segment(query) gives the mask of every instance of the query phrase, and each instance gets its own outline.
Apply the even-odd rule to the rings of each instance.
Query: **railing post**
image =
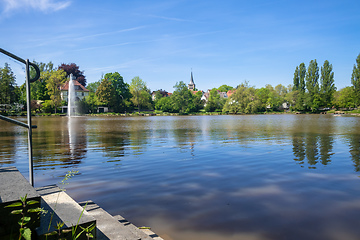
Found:
[[[28,143],[29,167],[29,181],[32,186],[34,186],[33,166],[33,161],[32,142],[32,131],[31,108],[31,100],[30,81],[30,69],[29,60],[27,59],[25,60],[26,64],[26,82],[27,102],[27,120],[29,128],[28,129]]]

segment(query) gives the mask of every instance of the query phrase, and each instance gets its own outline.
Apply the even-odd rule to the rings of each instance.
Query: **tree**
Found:
[[[294,75],[292,92],[291,95],[293,109],[297,111],[304,111],[305,109],[305,87],[306,67],[304,63],[301,63],[300,65],[296,67]]]
[[[333,103],[333,95],[336,90],[336,88],[334,82],[334,74],[332,70],[332,66],[329,62],[328,60],[325,60],[324,64],[321,68],[321,80],[320,78],[321,84],[320,92],[321,98],[321,105],[324,107],[331,107]]]
[[[53,71],[54,69],[53,64],[50,60],[50,62],[46,64],[47,63],[32,61],[39,67],[40,73],[40,78],[36,81],[31,84],[31,97],[32,99],[45,101],[46,100],[50,100],[50,96],[47,92],[46,83],[47,79],[43,77],[49,75],[45,74],[44,76],[44,73]],[[31,78],[35,77],[36,71],[32,68],[30,68],[30,72],[29,73]]]
[[[130,88],[129,84],[125,83],[122,76],[117,72],[113,73],[109,73],[105,74],[104,79],[108,79],[115,91],[114,101],[112,107],[114,112],[123,112],[129,109],[131,104],[130,99],[131,97]]]
[[[90,94],[82,99],[78,101],[78,109],[81,114],[92,113],[96,113],[97,111],[98,106],[102,104],[101,103],[98,99],[94,92],[90,92]]]
[[[15,76],[10,67],[6,62],[4,68],[0,68],[0,103],[3,104],[12,104],[19,100],[19,96],[16,90],[17,86],[16,85],[16,80]]]
[[[189,108],[191,111],[192,112],[197,112],[204,108],[204,103],[205,101],[201,99],[203,94],[203,92],[201,91],[197,91],[195,95],[193,93],[191,104]],[[225,98],[220,98],[219,104],[219,108],[215,110],[217,111],[221,111],[226,100]]]
[[[111,108],[115,105],[116,101],[116,92],[114,87],[111,83],[108,78],[103,78],[98,88],[97,89],[95,94],[100,102],[106,105],[110,108]]]
[[[256,94],[256,90],[254,87],[250,87],[247,82],[246,82],[239,85],[234,93],[229,97],[224,106],[223,111],[224,112],[235,113],[233,114],[242,113],[254,113],[258,112],[261,106],[261,103],[258,98]]]
[[[262,111],[263,112],[267,110],[267,107],[269,103],[269,99],[270,89],[265,87],[258,89],[256,89],[255,93],[257,97],[260,102],[259,112],[260,111]]]
[[[356,106],[359,106],[360,104],[360,53],[357,57],[356,62],[356,64],[354,64],[351,80],[352,85],[353,85],[355,101]]]
[[[334,94],[334,102],[333,100],[334,105],[338,108],[348,108],[355,107],[354,90],[354,88],[352,87],[344,87],[346,88],[342,88],[340,91],[336,91]]]
[[[288,89],[284,86],[282,84],[278,84],[279,85],[275,86],[275,89],[274,90],[276,95],[278,99],[278,106],[279,108],[283,105],[282,104],[286,102],[286,96],[288,93]]]
[[[306,101],[308,109],[309,107],[313,112],[315,111],[319,108],[320,104],[320,93],[318,80],[319,78],[319,70],[316,59],[310,61],[308,69],[306,76],[306,87],[308,95]]]
[[[299,90],[300,78],[299,70],[299,66],[296,66],[295,73],[294,71],[293,86],[293,91]]]
[[[228,92],[230,90],[234,89],[234,88],[225,84],[223,85],[222,85],[216,90],[219,90],[221,92]]]
[[[220,103],[220,94],[219,94],[217,89],[214,88],[210,91],[208,101],[206,102],[205,111],[210,112],[214,112],[216,110],[221,110],[222,108],[221,104]]]
[[[42,77],[47,78],[46,85],[47,91],[50,96],[51,104],[54,108],[56,114],[57,109],[61,104],[61,95],[60,87],[66,80],[66,72],[62,70],[52,70],[54,71],[44,73],[44,75],[48,75],[49,76],[44,76]]]
[[[155,104],[155,108],[156,110],[160,110],[164,112],[174,112],[172,98],[170,97],[161,97],[161,98],[157,100]]]
[[[190,107],[192,102],[193,94],[187,87],[185,83],[182,81],[176,83],[174,87],[175,89],[171,97],[172,98],[173,106],[173,111],[175,112],[184,113],[188,113],[192,112]]]
[[[90,92],[95,93],[101,82],[101,79],[95,82],[91,83],[90,82],[87,86],[87,88]]]
[[[134,105],[138,107],[138,111],[140,114],[140,111],[141,107],[150,108],[152,107],[151,102],[151,98],[150,91],[147,87],[145,82],[140,78],[137,76],[132,79],[130,85],[130,92],[132,95],[131,101],[132,101]]]
[[[86,85],[86,79],[84,75],[84,71],[80,71],[78,66],[74,63],[67,64],[63,63],[57,68],[64,70],[66,73],[66,77],[70,76],[71,72],[73,75],[79,83],[85,87]]]

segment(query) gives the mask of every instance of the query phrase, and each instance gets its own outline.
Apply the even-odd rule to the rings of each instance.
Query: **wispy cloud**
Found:
[[[150,15],[148,15],[149,17],[161,19],[173,21],[184,22],[194,22],[191,20],[184,19],[178,18],[168,17],[164,16]]]
[[[72,40],[83,40],[89,38],[97,37],[107,35],[115,34],[125,32],[132,31],[144,28],[146,26],[141,26],[137,27],[129,28],[127,29],[123,29],[115,31],[99,33],[91,35],[84,36],[78,37]]]
[[[29,9],[39,10],[43,12],[52,12],[61,10],[66,8],[71,5],[71,1],[67,1],[45,0],[0,0],[3,4],[5,6],[3,12],[7,14],[19,9],[26,9],[31,8]]]

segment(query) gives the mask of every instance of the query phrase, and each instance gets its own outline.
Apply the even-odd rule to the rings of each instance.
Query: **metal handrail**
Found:
[[[3,120],[13,123],[26,128],[28,129],[28,145],[29,167],[29,181],[32,186],[34,186],[33,167],[32,141],[32,128],[37,128],[37,126],[33,125],[32,126],[31,115],[31,100],[30,87],[30,83],[35,81],[39,79],[40,75],[40,71],[37,65],[28,61],[28,59],[25,60],[1,48],[0,47],[0,52],[16,60],[25,64],[26,66],[26,84],[27,106],[27,124],[4,116],[0,115],[0,119]],[[34,67],[36,74],[34,78],[30,78],[29,72],[30,68],[30,66]]]
[[[0,52],[2,52],[4,54],[17,60],[20,62],[24,63],[26,66],[26,60],[23,59],[5,50],[1,48],[0,47]],[[40,75],[40,71],[37,65],[33,63],[29,62],[29,66],[30,65],[34,68],[36,72],[36,76],[34,78],[30,79],[29,78],[30,83],[31,83],[39,79]]]

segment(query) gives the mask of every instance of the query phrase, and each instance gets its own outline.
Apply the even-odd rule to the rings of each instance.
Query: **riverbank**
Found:
[[[137,113],[139,112],[127,113],[114,113],[110,112],[106,113],[94,113],[79,115],[80,116],[109,116],[126,117],[149,116],[197,116],[206,115],[210,116],[223,115],[271,115],[294,114],[309,114],[311,115],[322,114],[345,115],[360,116],[360,110],[344,111],[330,110],[330,111],[314,113],[310,112],[265,112],[250,114],[240,113],[234,114],[219,112],[208,112],[186,113],[179,113],[157,112],[143,112]],[[49,113],[32,113],[32,116],[53,117],[59,116],[61,117],[68,115],[60,113],[55,114]],[[7,116],[17,117],[26,116],[26,111],[21,113],[15,113],[1,114]]]

